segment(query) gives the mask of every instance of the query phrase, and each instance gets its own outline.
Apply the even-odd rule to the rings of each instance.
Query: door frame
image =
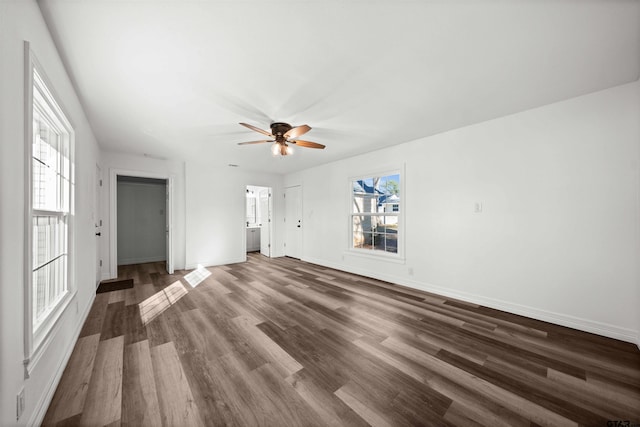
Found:
[[[261,205],[260,195],[261,191],[267,191],[267,219],[266,228],[269,239],[268,244],[268,254],[264,254],[262,251],[262,226],[263,228],[265,223],[264,218],[264,214],[261,209],[262,220],[261,233],[261,245],[260,252],[261,254],[271,258],[272,256],[273,227],[273,223],[272,218],[273,214],[272,197],[273,190],[272,187],[258,187],[262,189],[258,194],[257,202]]]
[[[102,230],[103,224],[102,215],[102,169],[99,164],[96,163],[94,190],[95,190],[94,199],[94,211],[93,213],[94,229],[96,236],[95,240],[96,244],[96,288],[98,287],[103,278],[102,251]]]
[[[109,227],[109,272],[110,278],[117,278],[117,176],[127,176],[143,178],[147,178],[162,179],[166,180],[166,186],[168,194],[167,209],[166,213],[169,223],[168,237],[169,247],[166,248],[167,254],[167,270],[169,274],[173,274],[174,270],[173,259],[174,258],[173,241],[174,224],[173,217],[174,184],[175,175],[166,173],[129,170],[110,168],[110,185],[109,192],[110,196]]]
[[[303,217],[303,190],[302,185],[292,185],[284,188],[284,214],[285,212],[284,221],[285,230],[284,228],[284,255],[299,259],[302,259],[303,247],[303,234],[301,230],[297,235],[298,237],[296,244],[296,254],[293,255],[287,254],[288,250],[286,245],[289,237],[292,237],[289,235],[290,221],[289,215],[290,197],[287,201],[287,191],[296,188],[298,192],[298,200],[296,208],[299,210],[300,220],[301,221]],[[305,226],[301,223],[298,227]],[[291,226],[292,230],[295,227]],[[294,224],[295,226],[295,219]]]
[[[270,220],[268,224],[269,242],[270,248],[269,253],[269,257],[273,257],[274,249],[274,241],[273,200],[273,186],[261,184],[246,184],[244,187],[244,205],[243,228],[244,232],[243,245],[243,252],[246,256],[247,251],[246,248],[246,221],[247,201],[246,192],[249,187],[253,187],[267,190],[269,194],[268,206],[269,212],[269,218]],[[256,205],[259,205],[259,198],[256,196]]]

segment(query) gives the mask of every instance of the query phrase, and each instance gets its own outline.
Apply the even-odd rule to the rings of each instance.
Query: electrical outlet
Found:
[[[18,394],[17,396],[16,405],[16,420],[19,420],[24,410],[25,404],[24,388],[22,388]]]
[[[408,270],[408,274],[412,276],[414,273],[413,267],[409,267]]]
[[[79,312],[78,305],[78,301],[75,301],[75,309],[77,315]]]

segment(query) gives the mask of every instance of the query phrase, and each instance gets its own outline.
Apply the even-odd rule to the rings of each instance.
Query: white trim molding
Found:
[[[142,178],[164,179],[167,183],[167,189],[169,201],[169,210],[166,212],[169,219],[169,246],[167,249],[169,256],[167,260],[169,264],[170,274],[173,274],[173,266],[171,261],[174,257],[174,243],[173,235],[175,227],[173,216],[175,195],[174,184],[175,178],[174,174],[163,173],[134,170],[129,170],[110,168],[109,171],[110,182],[109,191],[109,274],[108,279],[117,278],[117,269],[118,265],[117,260],[117,176],[126,176]]]
[[[25,380],[29,377],[35,366],[47,349],[60,326],[59,321],[65,311],[76,296],[75,269],[74,225],[75,181],[74,171],[75,153],[75,132],[70,117],[46,74],[34,54],[28,41],[24,41],[24,93],[25,97],[24,110],[25,117],[24,126],[25,197],[24,202],[24,262],[23,269],[24,279],[23,283],[24,295],[24,357],[23,362]],[[54,120],[59,131],[65,133],[68,146],[69,168],[67,209],[63,215],[68,217],[67,228],[67,246],[65,250],[67,256],[65,289],[46,312],[38,325],[34,325],[33,300],[34,296],[33,283],[33,215],[62,215],[61,211],[35,210],[33,204],[33,168],[32,164],[33,152],[33,131],[34,85],[38,85],[38,90],[50,114],[49,119]]]

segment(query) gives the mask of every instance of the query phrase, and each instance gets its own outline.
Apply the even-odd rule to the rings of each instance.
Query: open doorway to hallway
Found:
[[[124,176],[117,176],[117,266],[154,262],[166,261],[166,180],[161,179]]]
[[[155,262],[164,262],[168,274],[173,274],[172,245],[172,178],[167,176],[116,170],[112,169],[110,183],[110,223],[111,223],[109,240],[110,252],[110,277],[115,279],[118,275],[118,266]]]

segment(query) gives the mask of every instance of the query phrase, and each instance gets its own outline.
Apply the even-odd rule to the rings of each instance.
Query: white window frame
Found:
[[[74,277],[74,238],[74,166],[75,136],[74,127],[61,106],[49,80],[30,49],[29,42],[24,41],[25,73],[24,79],[25,89],[25,219],[24,276],[24,357],[25,379],[28,377],[50,342],[59,323],[60,318],[77,293]],[[50,211],[33,209],[33,127],[34,89],[36,85],[48,106],[38,114],[44,114],[49,121],[62,132],[68,143],[69,157],[68,205],[67,211]],[[66,244],[66,286],[59,299],[47,311],[37,326],[34,321],[33,244],[33,219],[36,216],[64,217],[67,223]]]
[[[348,177],[348,204],[349,208],[348,221],[348,229],[347,254],[368,257],[380,260],[381,259],[393,262],[404,263],[405,259],[404,247],[405,247],[405,179],[405,168],[403,164],[402,166],[390,167],[360,174]],[[388,216],[397,216],[398,225],[397,238],[397,252],[395,253],[372,249],[357,248],[353,247],[354,223],[353,217],[362,213],[355,213],[353,209],[353,182],[359,180],[375,177],[391,176],[389,175],[399,175],[399,192],[400,196],[399,207],[399,212],[390,212],[386,214]],[[377,217],[385,215],[381,212]]]

